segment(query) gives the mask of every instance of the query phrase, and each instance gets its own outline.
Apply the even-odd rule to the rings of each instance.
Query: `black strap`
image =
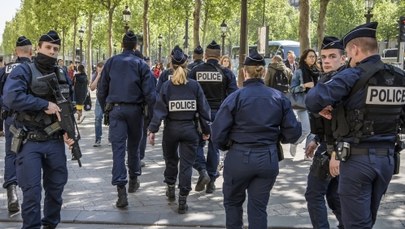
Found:
[[[380,59],[379,61],[375,63],[371,63],[369,62],[360,64],[358,67],[362,69],[364,73],[360,75],[362,76],[361,77],[356,83],[353,87],[349,95],[349,98],[355,94],[356,92],[362,88],[364,88],[365,85],[372,76],[379,71],[384,69],[384,65],[385,65]]]

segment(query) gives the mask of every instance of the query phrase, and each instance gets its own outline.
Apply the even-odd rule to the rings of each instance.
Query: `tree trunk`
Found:
[[[148,20],[149,8],[149,0],[144,0],[144,5],[143,22],[143,50],[141,50],[144,56],[149,56],[149,29],[148,24],[149,24]]]
[[[201,11],[202,1],[200,0],[195,0],[195,8],[193,14],[194,25],[193,26],[193,44],[194,46],[192,47],[193,49],[200,45],[200,32],[199,34],[200,28],[200,21]]]
[[[240,29],[241,27],[240,34],[240,41],[239,56],[239,60],[237,84],[240,89],[243,85],[244,77],[242,69],[244,60],[246,56],[247,50],[247,0],[241,0],[241,14]]]
[[[73,48],[72,57],[72,61],[75,65],[76,61],[76,42],[77,26],[77,18],[76,16],[73,20],[73,27],[74,25],[73,32]]]
[[[203,44],[207,43],[206,42],[205,37],[206,39],[206,34],[208,21],[208,17],[209,9],[208,9],[209,7],[207,1],[206,3],[204,13],[203,31],[202,45]]]
[[[310,13],[309,11],[310,7],[309,0],[300,0],[299,3],[300,16],[299,21],[299,33],[300,47],[301,53],[310,47],[310,33],[309,29]]]
[[[317,28],[317,45],[319,52],[321,49],[322,43],[324,35],[325,27],[325,21],[327,9],[328,3],[331,1],[329,0],[320,0],[320,7],[318,23]]]
[[[108,56],[111,57],[112,55],[113,41],[113,37],[112,33],[113,33],[112,29],[113,19],[114,8],[109,8],[108,11]]]
[[[86,63],[87,71],[87,75],[89,80],[91,80],[92,68],[93,63],[92,62],[92,35],[93,27],[92,29],[93,19],[93,13],[89,13],[88,17],[88,21],[87,38],[87,46],[86,55],[86,59],[87,65]]]

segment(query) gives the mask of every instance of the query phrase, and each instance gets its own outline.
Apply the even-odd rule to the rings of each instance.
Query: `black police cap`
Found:
[[[220,50],[221,48],[219,44],[217,44],[215,40],[211,40],[213,41],[207,46],[207,50],[208,49]]]
[[[125,43],[127,42],[131,42],[136,43],[137,41],[137,36],[132,32],[134,31],[130,31],[126,32],[123,38],[123,42]]]
[[[356,27],[346,34],[342,39],[344,48],[345,48],[350,41],[356,38],[363,37],[377,38],[376,37],[376,31],[378,24],[378,22],[370,22],[372,23],[368,23],[360,25]]]
[[[336,37],[330,36],[325,36],[323,40],[321,49],[337,49],[344,50],[343,44],[342,43],[340,39]]]
[[[18,38],[16,42],[16,47],[23,46],[32,45],[31,41],[27,38],[25,36],[22,36],[18,37]]]
[[[199,45],[194,49],[193,53],[196,54],[203,54],[203,50],[201,46]]]
[[[134,51],[135,55],[136,56],[142,59],[144,58],[143,54],[138,50],[137,49]]]
[[[44,34],[40,37],[39,42],[43,41],[48,42],[55,44],[60,45],[61,43],[60,37],[58,35],[56,31],[52,30],[51,30],[46,34]]]
[[[250,51],[249,56],[246,57],[244,63],[245,66],[260,66],[260,65],[264,66],[266,64],[264,58],[258,53],[256,49],[254,49]]]
[[[171,61],[173,65],[181,65],[185,63],[187,59],[187,55],[184,54],[182,49],[177,45],[176,45],[172,51],[171,54]]]

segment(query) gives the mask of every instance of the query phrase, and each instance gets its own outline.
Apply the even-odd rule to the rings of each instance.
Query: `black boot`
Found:
[[[206,193],[212,193],[214,192],[216,188],[215,184],[215,180],[212,180],[207,184]]]
[[[205,185],[206,185],[210,182],[210,178],[206,170],[205,169],[201,169],[203,170],[199,171],[199,177],[197,183],[195,187],[195,191],[203,191],[205,187]]]
[[[179,195],[179,199],[178,212],[180,214],[185,214],[188,210],[187,200],[187,196],[185,196]]]
[[[167,185],[166,193],[166,197],[167,196],[169,201],[175,201],[175,186],[174,184],[172,185]]]
[[[129,180],[129,182],[128,193],[132,193],[136,192],[139,188],[140,187],[140,183],[137,178],[137,177],[134,178]]]
[[[49,225],[44,225],[43,224],[42,229],[55,229],[56,227],[57,226]]]
[[[19,205],[17,193],[16,184],[12,184],[7,187],[8,209],[8,211],[11,212],[17,212],[20,210]]]
[[[117,186],[118,195],[118,199],[116,203],[116,207],[120,208],[124,208],[128,206],[128,202],[127,198],[126,187],[124,186]]]

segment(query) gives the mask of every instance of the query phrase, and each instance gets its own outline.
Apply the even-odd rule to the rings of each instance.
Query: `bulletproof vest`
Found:
[[[21,64],[19,63],[9,63],[5,65],[4,70],[4,74],[1,76],[0,81],[0,95],[4,94],[3,93],[3,90],[5,82],[8,76],[13,69],[19,65]]]
[[[30,67],[32,74],[30,85],[30,91],[34,96],[42,98],[48,101],[51,101],[55,103],[57,102],[53,92],[46,82],[42,81],[38,81],[38,77],[44,76],[43,75],[37,68],[34,63],[28,63],[29,68]],[[59,89],[67,100],[70,96],[69,95],[70,90],[69,85],[65,77],[64,76],[63,70],[59,68],[56,68],[55,74],[56,74],[59,85],[58,91]]]
[[[405,103],[405,75],[403,71],[398,68],[385,64],[383,69],[372,75],[370,79],[367,81],[363,100],[365,105],[364,107],[360,109],[346,110],[346,118],[352,137],[359,142],[363,139],[375,135],[380,135],[384,134],[389,135],[393,135],[397,134],[401,123],[401,117]]]
[[[212,110],[213,109],[219,109],[222,102],[225,98],[226,77],[222,70],[219,66],[215,66],[214,64],[205,63],[195,67],[196,79],[200,84],[203,90],[207,100]]]
[[[175,86],[177,90],[172,90],[173,85],[169,85],[166,95],[168,99],[168,105],[167,103],[169,114],[168,112],[167,119],[170,120],[193,120],[197,109],[197,97],[196,92],[191,84],[186,84],[181,86]]]

